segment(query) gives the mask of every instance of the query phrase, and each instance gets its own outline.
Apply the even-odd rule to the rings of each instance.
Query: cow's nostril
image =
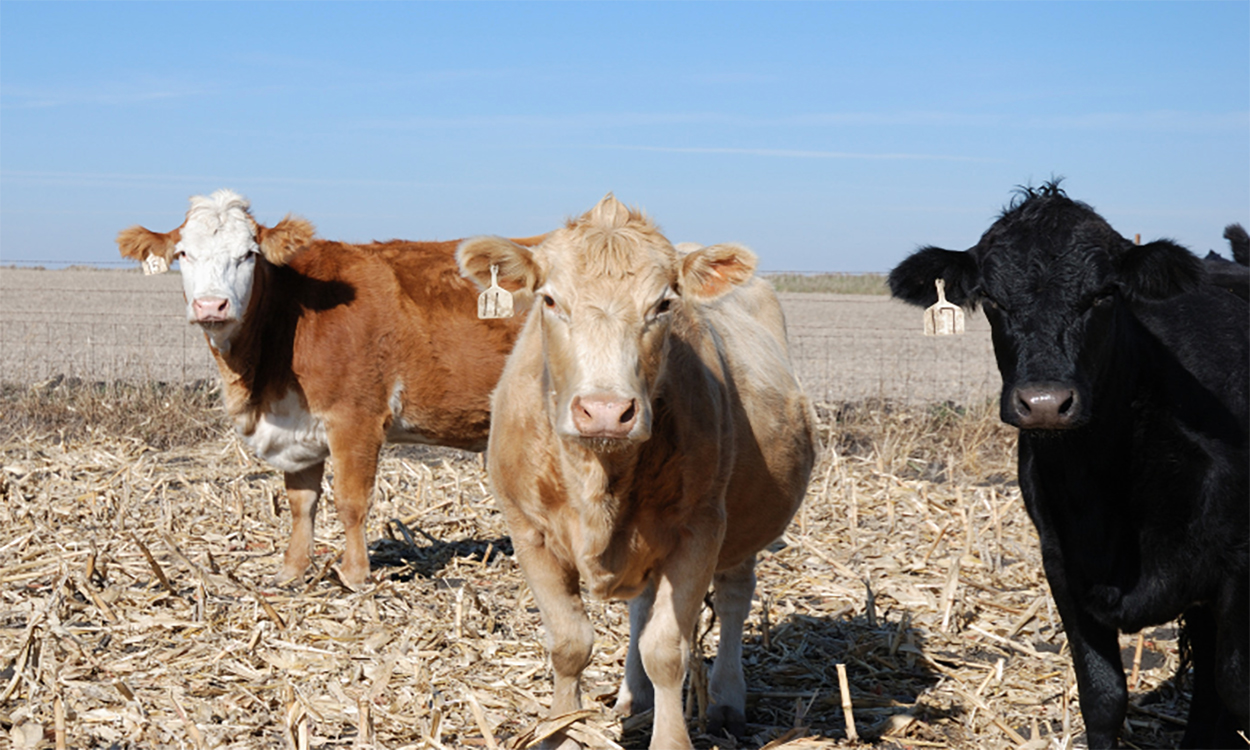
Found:
[[[619,420],[621,424],[627,424],[633,421],[636,413],[636,400],[631,400],[629,407],[622,413]]]
[[[1059,415],[1064,416],[1073,413],[1076,399],[1074,390],[1060,405],[1058,411]]]

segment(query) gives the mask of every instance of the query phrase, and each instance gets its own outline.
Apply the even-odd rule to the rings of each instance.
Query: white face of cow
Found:
[[[229,351],[230,342],[242,323],[252,296],[257,264],[261,255],[272,265],[283,265],[314,237],[315,231],[307,221],[289,216],[270,229],[258,224],[250,214],[248,200],[231,191],[222,189],[207,197],[193,196],[184,224],[169,233],[159,233],[137,226],[121,231],[117,239],[121,255],[143,263],[155,255],[168,263],[176,259],[180,261],[188,321],[203,326],[213,346],[224,353]]]
[[[499,238],[479,238],[463,242],[458,253],[462,271],[483,286],[490,281],[490,265],[498,265],[502,275],[533,291],[538,310],[526,329],[540,326],[544,359],[544,382],[549,420],[557,434],[599,452],[619,450],[646,440],[651,436],[653,400],[671,348],[673,327],[695,325],[695,306],[720,296],[751,277],[756,262],[753,253],[739,246],[720,245],[680,254],[645,216],[624,206],[609,195],[588,213],[559,230],[532,250]]]
[[[247,212],[248,204],[243,198],[228,191],[219,191],[209,198],[197,197],[192,199],[192,205],[175,248],[175,258],[179,260],[186,300],[188,321],[203,326],[215,347],[223,349],[241,322],[250,301],[256,262],[260,249],[257,239],[257,224]]]

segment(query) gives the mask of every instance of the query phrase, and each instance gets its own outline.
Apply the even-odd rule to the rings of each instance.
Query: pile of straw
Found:
[[[591,748],[645,747],[650,717],[616,718],[610,710],[623,670],[628,628],[624,603],[588,603],[597,631],[595,659],[584,675],[585,711],[548,720],[551,679],[539,616],[515,560],[478,456],[446,450],[387,447],[370,519],[375,584],[353,594],[337,583],[332,566],[343,539],[334,511],[324,510],[317,524],[317,572],[296,589],[273,586],[289,523],[279,474],[250,456],[203,398],[178,409],[133,414],[133,429],[95,429],[88,423],[17,411],[45,402],[7,394],[3,405],[21,427],[0,435],[0,733],[14,748],[519,748],[565,726]],[[701,734],[707,666],[718,633],[709,613],[704,613],[686,703],[698,748],[1067,748],[1080,740],[1082,729],[1066,642],[1042,575],[1037,543],[1014,482],[1014,435],[987,409],[901,409],[883,403],[821,408],[826,449],[800,512],[785,537],[760,556],[757,597],[746,632],[749,738],[738,740]],[[1137,747],[1175,746],[1187,705],[1173,678],[1178,663],[1174,627],[1147,630],[1135,676],[1126,740]],[[151,433],[152,413],[186,417],[194,429]],[[1138,638],[1125,636],[1126,665],[1132,663]]]

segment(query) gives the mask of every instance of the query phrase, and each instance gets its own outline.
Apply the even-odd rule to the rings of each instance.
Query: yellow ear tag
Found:
[[[939,278],[935,281],[938,297],[938,302],[925,310],[924,319],[925,335],[950,335],[963,334],[965,329],[965,318],[963,309],[947,301],[944,292],[944,279]]]
[[[478,296],[478,318],[485,319],[508,318],[513,316],[513,300],[511,292],[499,286],[497,282],[498,265],[491,265],[491,285]]]
[[[163,256],[153,254],[149,254],[142,263],[142,267],[144,275],[152,275],[166,273],[169,269],[169,264]]]

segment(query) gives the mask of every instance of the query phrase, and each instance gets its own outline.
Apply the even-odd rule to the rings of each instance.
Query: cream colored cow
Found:
[[[687,656],[704,594],[712,583],[722,638],[710,679],[712,729],[744,730],[745,686],[741,663],[742,630],[754,588],[755,554],[781,534],[802,500],[818,447],[811,407],[790,370],[782,312],[768,284],[753,277],[756,257],[737,244],[675,249],[650,220],[610,196],[530,249],[496,236],[462,242],[457,255],[463,273],[485,287],[494,265],[502,278],[533,292],[536,309],[529,317],[493,396],[488,466],[497,500],[507,520],[518,558],[547,628],[555,677],[553,715],[580,708],[579,676],[590,660],[594,631],[581,602],[582,583],[594,597],[630,599],[631,639],[617,710],[626,714],[654,708],[653,749],[691,748],[680,701]],[[571,739],[558,734],[548,745],[577,747]]]

